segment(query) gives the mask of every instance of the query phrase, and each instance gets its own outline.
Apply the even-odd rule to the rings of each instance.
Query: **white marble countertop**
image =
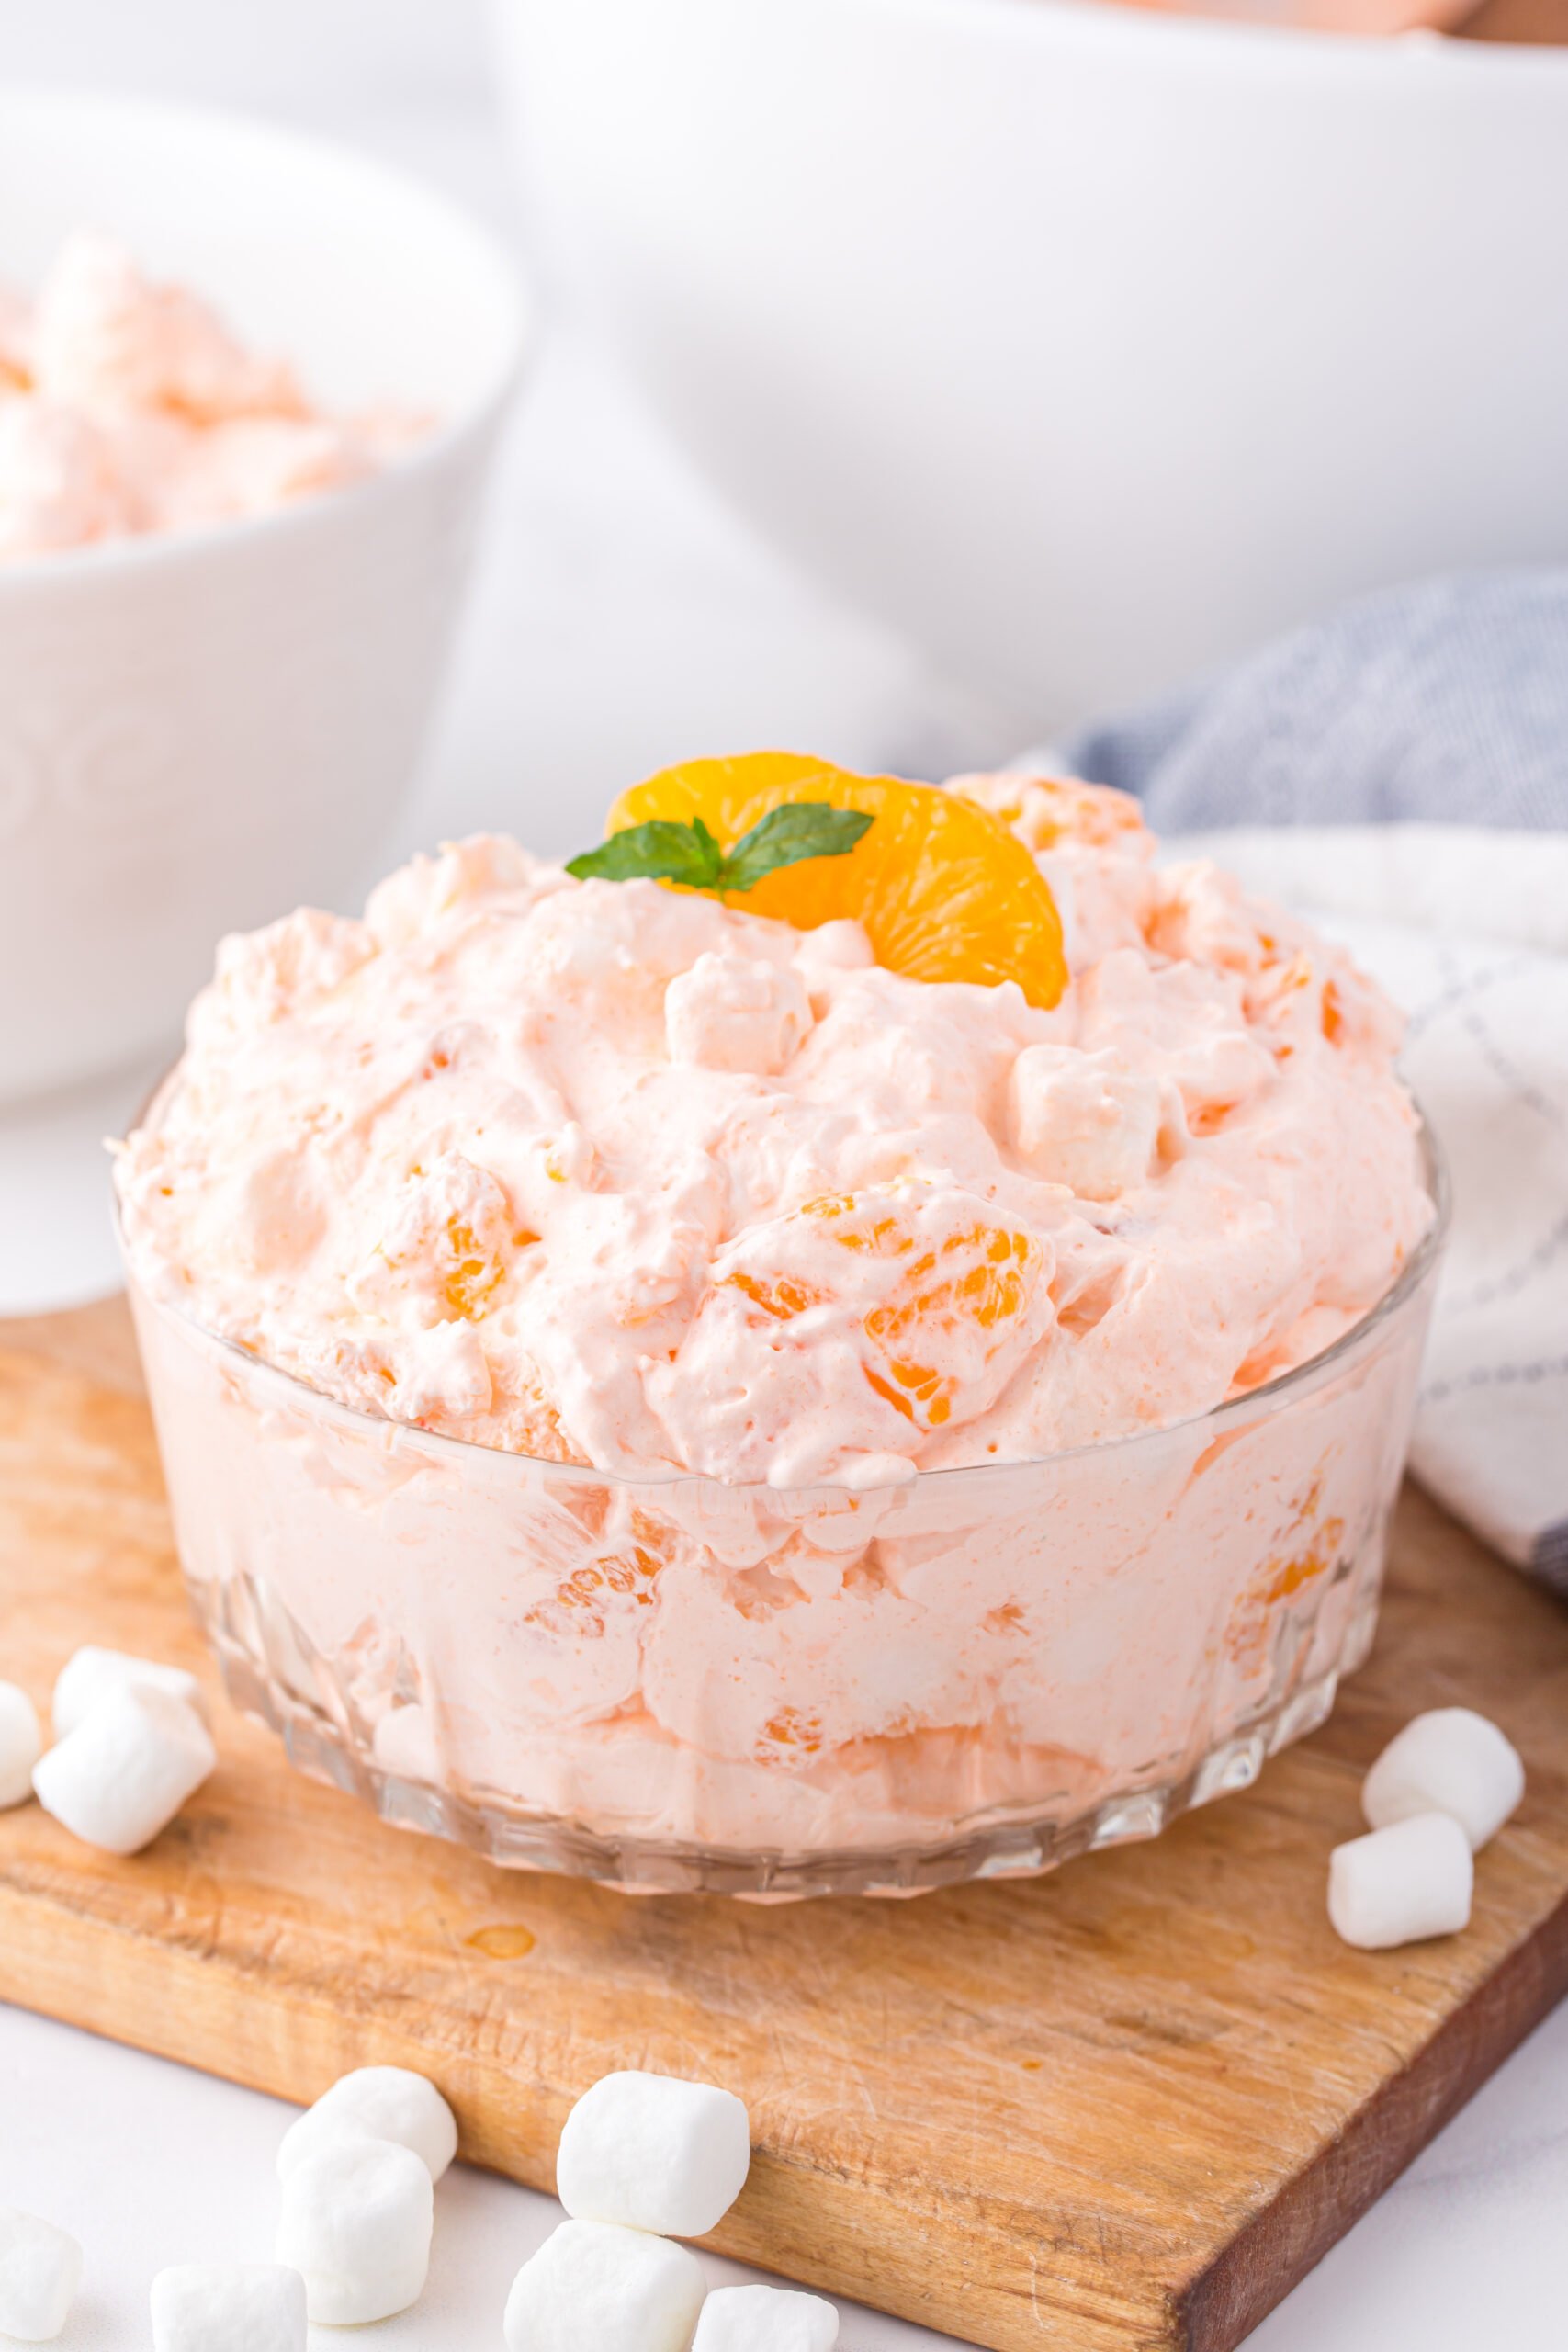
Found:
[[[694,748],[734,741],[795,741],[854,763],[941,772],[997,758],[1029,737],[1031,714],[981,707],[890,639],[788,573],[713,503],[567,332],[553,340],[518,421],[445,723],[419,797],[387,854],[479,823],[510,826],[547,852],[578,846],[625,779]],[[132,88],[254,107],[348,138],[420,170],[511,229],[511,195],[487,83],[481,0],[0,0],[0,76]],[[266,2257],[274,2213],[271,2155],[285,2113],[276,2103],[0,2006],[0,2200],[44,2211],[75,2232],[87,2248],[87,2280],[62,2352],[128,2352],[147,2343],[147,2286],[154,2269],[177,2259]],[[1564,2344],[1559,2253],[1568,2197],[1568,2009],[1545,2026],[1250,2342],[1254,2352],[1469,2352],[1476,2344],[1554,2352]],[[113,1283],[99,1141],[136,1102],[146,1077],[139,1073],[0,1122],[0,1236],[28,1235],[26,1252],[0,1250],[0,1313],[86,1298]],[[499,2315],[512,2274],[556,2218],[551,2201],[458,2166],[440,2192],[433,2283],[418,2309],[375,2332],[392,2352],[462,2352],[500,2342]],[[867,2312],[845,2312],[845,2352],[919,2352],[946,2340]]]

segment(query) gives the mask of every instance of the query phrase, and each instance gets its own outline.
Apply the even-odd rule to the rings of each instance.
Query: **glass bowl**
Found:
[[[187,1588],[236,1703],[277,1729],[297,1765],[367,1799],[390,1823],[450,1838],[502,1864],[579,1874],[636,1891],[724,1893],[758,1898],[912,1893],[956,1881],[1040,1872],[1083,1850],[1153,1835],[1181,1811],[1251,1783],[1268,1755],[1317,1725],[1370,1645],[1446,1218],[1442,1175],[1427,1141],[1435,1221],[1392,1290],[1358,1326],[1310,1363],[1193,1420],[1035,1461],[931,1472],[872,1491],[735,1486],[683,1473],[635,1478],[480,1448],[345,1408],[130,1286]]]

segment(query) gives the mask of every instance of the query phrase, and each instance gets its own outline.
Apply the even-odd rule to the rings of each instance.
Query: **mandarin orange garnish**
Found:
[[[608,815],[607,834],[658,821],[704,825],[727,851],[772,811],[787,804],[813,804],[863,813],[874,821],[848,854],[817,856],[768,872],[732,904],[809,930],[834,919],[853,918],[864,927],[879,963],[893,971],[925,981],[1018,982],[1030,1004],[1047,1009],[1058,1001],[1067,978],[1060,921],[1051,891],[1030,853],[995,816],[955,793],[886,776],[861,776],[804,755],[761,752],[730,759],[695,761],[668,769],[620,795]]]

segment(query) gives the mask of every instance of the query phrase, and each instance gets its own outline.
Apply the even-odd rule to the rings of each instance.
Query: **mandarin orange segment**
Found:
[[[868,1366],[865,1375],[873,1386],[908,1418],[935,1428],[950,1418],[957,1382],[911,1351],[951,1353],[951,1334],[965,1323],[987,1334],[1019,1316],[1028,1305],[1041,1266],[1042,1253],[1032,1236],[980,1221],[951,1232],[914,1256],[915,1238],[894,1216],[866,1210],[852,1196],[807,1204],[802,1214],[824,1216],[833,1228],[833,1238],[846,1249],[908,1258],[890,1295],[864,1316],[863,1329],[886,1364],[886,1377]]]
[[[446,1234],[449,1257],[442,1295],[451,1318],[472,1321],[481,1319],[491,1295],[502,1280],[504,1270],[501,1263],[488,1256],[469,1224],[456,1218],[447,1220]]]
[[[785,1225],[798,1236],[809,1226],[861,1262],[846,1284],[834,1280],[818,1250],[810,1272],[737,1270],[723,1277],[719,1287],[733,1289],[764,1315],[784,1324],[816,1309],[848,1309],[873,1360],[862,1363],[867,1384],[907,1419],[927,1430],[942,1426],[985,1377],[987,1369],[1022,1332],[1043,1270],[1043,1250],[1034,1236],[976,1215],[941,1221],[934,1228],[887,1193],[822,1195],[805,1204]]]
[[[766,814],[784,802],[821,802],[870,814],[874,821],[853,851],[776,870],[730,904],[808,930],[842,917],[861,922],[882,966],[924,981],[1018,982],[1030,1004],[1047,1009],[1058,1001],[1067,979],[1060,921],[1050,889],[1027,848],[993,815],[956,793],[888,777],[857,775],[800,754],[761,752],[731,759],[697,761],[668,769],[621,795],[608,815],[609,834],[657,819],[689,822],[700,817],[727,851]]]

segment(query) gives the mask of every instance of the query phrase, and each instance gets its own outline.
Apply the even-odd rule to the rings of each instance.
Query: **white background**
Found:
[[[416,807],[388,842],[388,855],[479,824],[511,828],[547,853],[592,841],[604,804],[629,778],[685,752],[766,742],[795,743],[855,764],[938,774],[998,758],[1032,734],[1032,713],[980,706],[874,628],[787,573],[712,502],[562,328],[536,370],[507,458],[488,549],[443,728]],[[486,78],[483,14],[476,0],[0,0],[0,76],[136,89],[243,106],[344,137],[421,171],[515,235],[502,147]],[[270,2101],[0,2007],[0,2198],[51,2215],[84,2240],[88,2278],[62,2352],[128,2352],[149,2342],[146,2292],[153,2270],[177,2259],[267,2257],[274,2206],[271,2157],[286,2112]],[[1252,2352],[1560,2352],[1565,2342],[1560,2258],[1568,2204],[1568,2010],[1543,2030],[1252,2340]],[[96,1139],[134,1101],[135,1074],[121,1084],[0,1125],[0,1233],[34,1236],[25,1264],[0,1252],[0,1310],[94,1295],[110,1280]],[[441,2188],[432,2286],[419,2308],[364,2339],[400,2352],[462,2352],[495,2345],[509,2278],[556,2218],[550,2202],[459,2167]],[[845,2352],[915,2352],[942,2340],[852,2310],[844,2320]]]

